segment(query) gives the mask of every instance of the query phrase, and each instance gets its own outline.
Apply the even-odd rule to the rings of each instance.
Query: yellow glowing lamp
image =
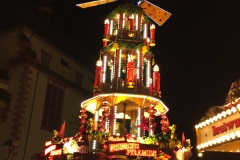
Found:
[[[119,49],[118,43],[116,42],[114,42],[112,47],[111,50],[112,51],[117,51],[115,50]]]
[[[145,44],[142,48],[142,53],[146,53],[148,50],[146,45]]]

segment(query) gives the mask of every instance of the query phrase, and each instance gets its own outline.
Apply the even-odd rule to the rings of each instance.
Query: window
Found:
[[[76,75],[76,83],[78,86],[82,86],[83,76],[83,74],[78,72],[77,70]]]
[[[63,59],[61,59],[61,62],[62,66],[67,67],[65,68],[71,69],[68,64],[68,62]]]
[[[48,83],[45,100],[44,108],[43,112],[41,128],[48,130],[52,130],[55,129],[59,130],[60,128],[61,119],[61,115],[63,103],[64,90],[63,87],[60,86],[52,83]]]
[[[41,50],[42,56],[41,63],[44,67],[49,68],[49,65],[52,58],[52,55],[49,53],[48,53],[42,49]]]

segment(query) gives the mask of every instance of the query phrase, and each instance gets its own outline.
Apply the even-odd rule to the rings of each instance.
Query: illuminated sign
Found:
[[[238,119],[235,119],[231,121],[225,123],[224,121],[223,124],[221,126],[215,127],[217,126],[212,126],[213,136],[217,135],[221,133],[225,132],[234,128],[234,126],[235,124],[235,127],[239,127],[240,125],[240,118],[236,118]]]
[[[139,149],[139,143],[118,143],[114,144],[109,144],[109,152],[119,151],[124,150],[132,150]]]
[[[63,154],[62,153],[62,149],[57,149],[59,150],[53,150],[50,152],[50,156],[59,155]]]
[[[49,147],[45,149],[45,156],[47,154],[53,150],[57,149],[56,148],[56,145],[51,145],[53,146],[49,146]]]
[[[133,156],[143,156],[152,157],[156,157],[157,155],[157,151],[155,150],[144,150],[136,149],[134,150],[130,149],[126,151],[126,155]]]
[[[108,136],[108,141],[114,141],[118,142],[121,141],[125,141],[125,138],[123,137],[116,137],[110,136],[109,138]]]

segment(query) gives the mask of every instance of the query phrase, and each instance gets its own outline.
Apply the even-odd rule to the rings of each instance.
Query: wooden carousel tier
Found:
[[[100,94],[96,96],[86,100],[81,103],[81,107],[86,107],[86,110],[94,114],[96,110],[100,109],[100,105],[101,105],[103,101],[105,101],[109,102],[111,106],[117,106],[117,112],[123,112],[125,105],[125,110],[126,112],[130,112],[134,110],[137,110],[139,107],[143,108],[147,108],[149,105],[154,103],[155,104],[155,108],[157,111],[155,115],[158,116],[167,112],[169,110],[168,109],[164,103],[161,100],[151,96],[135,94],[115,93],[111,93],[107,94]]]

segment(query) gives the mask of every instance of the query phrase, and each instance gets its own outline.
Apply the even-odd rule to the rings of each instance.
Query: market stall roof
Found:
[[[81,103],[81,107],[86,107],[86,109],[90,112],[94,114],[96,110],[98,110],[103,101],[104,100],[108,101],[112,106],[118,106],[118,112],[122,112],[121,107],[122,109],[125,104],[126,106],[126,111],[129,111],[137,109],[140,107],[146,107],[153,103],[155,104],[155,108],[157,111],[155,115],[158,116],[162,114],[165,114],[169,110],[163,102],[159,99],[151,96],[135,94],[114,93],[113,93],[108,93],[110,94],[100,94],[96,96],[86,100]]]

